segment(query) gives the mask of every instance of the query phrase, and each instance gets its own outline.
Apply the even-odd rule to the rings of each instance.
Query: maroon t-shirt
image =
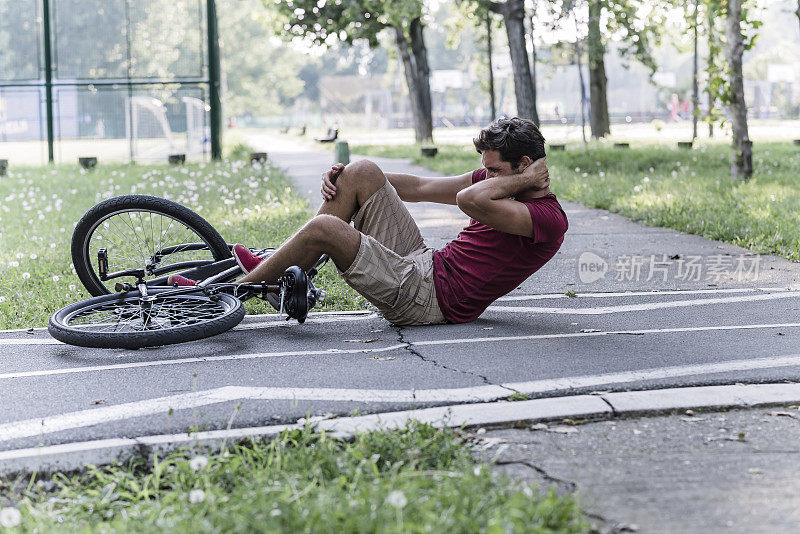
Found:
[[[443,249],[434,252],[434,283],[438,303],[445,318],[452,323],[470,322],[476,319],[496,299],[510,292],[551,259],[559,249],[568,226],[567,217],[554,195],[550,194],[543,197],[520,200],[529,208],[533,224],[533,236],[528,237],[502,232],[472,219],[455,240],[446,245]],[[486,168],[473,171],[472,180],[473,184],[486,178]]]

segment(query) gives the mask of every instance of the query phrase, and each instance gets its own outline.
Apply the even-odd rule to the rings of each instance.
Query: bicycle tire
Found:
[[[166,288],[152,290],[149,294],[155,298],[153,306],[160,303],[158,310],[147,314],[147,326],[142,321],[140,295],[138,291],[98,296],[68,305],[53,314],[48,323],[48,329],[53,338],[68,344],[96,348],[117,348],[134,349],[174,344],[206,338],[225,332],[240,323],[245,315],[245,309],[240,300],[226,293],[220,293],[213,299],[199,292],[176,294],[159,299],[158,295],[172,290]],[[100,321],[106,316],[110,321],[91,323],[91,314],[96,314]],[[195,313],[195,318],[186,316]]]
[[[87,211],[77,224],[72,236],[71,249],[73,264],[79,279],[91,295],[98,296],[112,292],[101,280],[96,267],[93,246],[104,237],[100,235],[93,241],[97,229],[103,225],[110,229],[109,221],[114,222],[117,216],[122,217],[127,214],[129,221],[141,214],[143,219],[157,216],[161,217],[161,231],[164,231],[163,223],[165,218],[171,222],[167,229],[171,230],[172,220],[178,223],[172,234],[179,234],[181,224],[185,227],[184,235],[192,240],[195,236],[208,247],[210,253],[198,251],[194,256],[210,260],[217,261],[232,257],[228,244],[211,224],[190,209],[170,200],[147,195],[123,195],[102,201]],[[146,256],[147,248],[147,232],[139,226],[120,224],[118,229],[114,223],[115,232],[122,232],[121,241],[125,238],[124,234],[130,230],[130,234],[137,240],[133,245],[126,243],[117,246],[117,250],[123,250],[129,254]],[[123,256],[123,261],[141,260],[141,264],[137,268],[143,267],[146,258],[127,258]],[[151,241],[155,241],[153,223],[150,222]],[[182,252],[178,251],[175,262]],[[137,232],[143,233],[141,239]],[[145,253],[140,247],[145,246]]]

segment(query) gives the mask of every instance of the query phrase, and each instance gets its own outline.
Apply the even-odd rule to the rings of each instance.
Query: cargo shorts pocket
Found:
[[[417,268],[413,263],[409,262],[402,266],[398,266],[376,278],[377,283],[370,289],[371,296],[379,307],[395,310],[402,307],[418,298],[421,277]]]

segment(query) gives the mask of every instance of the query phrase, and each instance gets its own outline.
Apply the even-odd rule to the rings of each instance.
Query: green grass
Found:
[[[89,296],[73,272],[69,248],[74,225],[88,208],[105,198],[128,193],[150,194],[174,200],[196,211],[213,225],[227,241],[244,243],[253,246],[277,246],[304,223],[311,214],[308,203],[294,194],[285,175],[271,166],[253,166],[241,160],[175,166],[105,165],[88,172],[74,166],[16,169],[0,180],[0,329],[44,326],[52,313],[67,304]],[[319,279],[329,296],[324,309],[354,309],[363,307],[364,300],[343,282],[332,266],[327,266]],[[272,311],[268,304],[253,299],[247,304],[250,313]]]
[[[650,225],[668,227],[741,246],[762,254],[774,254],[795,261],[800,261],[800,149],[788,143],[763,143],[754,146],[754,176],[748,183],[735,183],[730,180],[729,147],[722,145],[702,146],[694,150],[649,146],[621,150],[594,144],[584,150],[577,144],[562,152],[551,151],[548,156],[553,191],[560,199],[575,201],[591,207],[613,211]],[[436,158],[422,158],[416,146],[359,146],[351,148],[354,153],[387,157],[408,157],[433,170],[447,174],[460,174],[481,166],[479,156],[472,147],[444,145]]]
[[[542,495],[537,489],[492,474],[488,466],[475,461],[468,443],[456,432],[414,423],[402,431],[361,433],[348,443],[309,430],[286,432],[271,442],[254,440],[230,447],[223,453],[200,457],[198,452],[182,451],[151,462],[139,460],[129,465],[87,469],[84,473],[63,475],[33,483],[22,479],[0,486],[0,506],[15,506],[21,513],[21,523],[9,532],[333,532],[444,532],[465,533],[482,532],[581,533],[589,530],[572,497],[557,497],[554,491]]]

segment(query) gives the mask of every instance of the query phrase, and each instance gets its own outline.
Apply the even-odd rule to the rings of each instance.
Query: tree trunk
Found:
[[[709,138],[714,138],[714,116],[713,112],[716,104],[716,98],[709,84],[707,83],[706,91],[708,103],[708,112],[707,116],[708,122],[708,132]],[[715,60],[715,56],[713,55],[711,50],[714,37],[714,22],[715,20],[713,10],[707,7],[707,21],[708,33],[707,37],[709,52],[707,61],[707,65],[713,64]]]
[[[503,4],[492,3],[491,9],[502,14],[508,38],[513,72],[515,93],[517,104],[517,112],[518,116],[532,120],[538,127],[539,121],[536,105],[536,96],[527,53],[524,22],[525,15],[524,0],[508,0]]]
[[[487,43],[487,53],[489,73],[489,84],[490,104],[491,112],[490,121],[494,121],[497,116],[494,81],[493,66],[492,55],[493,51],[492,42],[492,27],[491,12],[487,12],[486,17]]]
[[[588,45],[588,54],[590,81],[590,122],[592,137],[601,139],[610,133],[610,123],[607,100],[607,78],[605,73],[604,60],[605,50],[600,29],[600,20],[602,8],[600,0],[589,0]]]
[[[535,13],[536,5],[535,3],[529,19],[530,27],[531,49],[531,60],[530,64],[533,94],[533,98],[535,109],[538,97],[537,92],[537,74],[536,70],[537,60],[537,51],[534,38]],[[538,110],[534,109],[537,115],[537,121],[536,119],[537,126],[539,125],[538,114]]]
[[[585,105],[586,99],[584,78],[582,69],[581,54],[578,37],[576,38],[575,51],[576,58],[579,77],[580,89],[580,107],[581,129],[583,144],[586,145],[587,143],[585,127]]]
[[[694,44],[693,57],[692,98],[693,114],[692,118],[693,124],[693,128],[692,141],[696,140],[698,136],[697,129],[698,131],[699,101],[698,70],[698,16],[699,0],[695,0],[694,6],[693,23],[693,38]]]
[[[415,62],[418,84],[417,88],[421,107],[421,132],[424,138],[419,142],[425,142],[432,143],[432,132],[433,128],[432,113],[432,106],[430,84],[430,72],[423,32],[424,27],[420,18],[414,18],[411,22],[410,27],[411,49]]]
[[[794,12],[796,15],[798,19],[798,23],[800,24],[800,0],[798,0],[798,7],[796,11]]]
[[[741,31],[742,0],[729,0],[727,12],[727,40],[726,51],[731,73],[730,86],[730,109],[733,134],[733,141],[731,163],[731,177],[735,180],[749,180],[753,172],[752,163],[752,144],[749,139],[747,119],[747,111],[744,96],[744,90],[742,68],[742,58],[744,47]]]
[[[403,66],[408,89],[411,108],[413,118],[416,142],[421,143],[432,142],[432,118],[427,59],[423,41],[422,50],[412,53],[411,46],[402,28],[394,28],[396,42]],[[424,63],[422,73],[417,62],[418,55],[423,55]],[[421,39],[421,25],[420,23],[419,35],[416,39]],[[427,95],[423,94],[427,88]]]

